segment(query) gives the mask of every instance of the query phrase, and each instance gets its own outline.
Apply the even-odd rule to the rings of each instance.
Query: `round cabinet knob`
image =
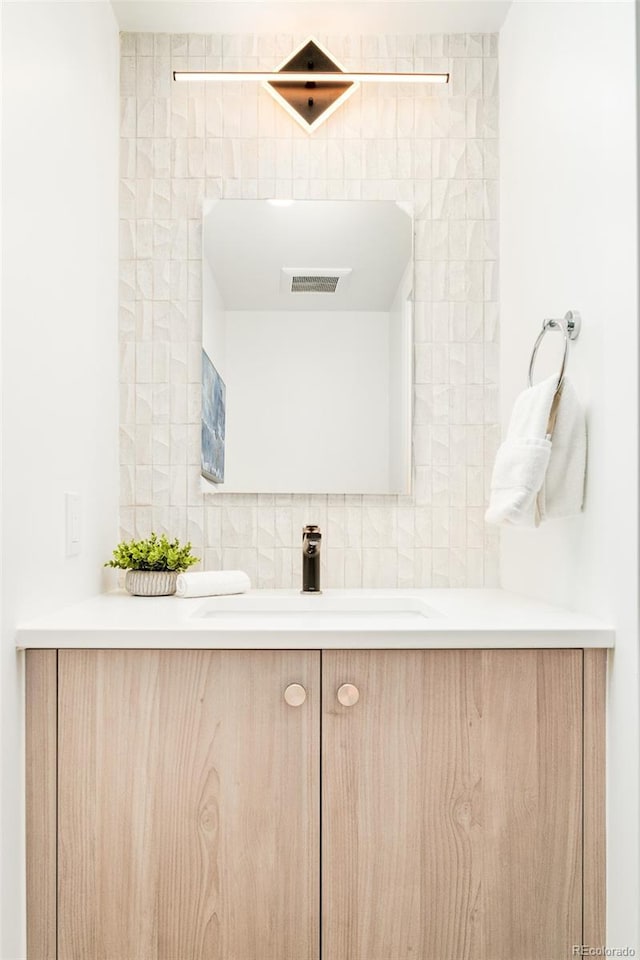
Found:
[[[287,704],[294,707],[300,706],[305,702],[307,694],[306,689],[300,683],[292,683],[287,686],[284,692],[284,698]]]
[[[358,701],[360,696],[358,688],[354,685],[349,683],[345,683],[338,688],[337,695],[338,700],[343,706],[348,707],[355,705]]]

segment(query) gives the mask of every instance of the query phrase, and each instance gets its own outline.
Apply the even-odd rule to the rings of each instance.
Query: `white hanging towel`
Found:
[[[584,415],[572,385],[565,380],[557,405],[551,440],[548,435],[553,402],[556,394],[557,378],[552,376],[522,392],[516,399],[506,437],[498,451],[492,475],[490,501],[486,516],[488,523],[532,527],[547,519],[564,517],[579,513],[582,507],[586,461],[586,429]]]
[[[556,418],[551,439],[551,453],[543,484],[537,499],[540,521],[570,517],[580,513],[583,507],[587,456],[587,435],[585,414],[572,383],[565,379],[562,389]]]

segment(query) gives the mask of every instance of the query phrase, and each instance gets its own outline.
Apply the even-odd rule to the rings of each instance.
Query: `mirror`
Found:
[[[222,200],[206,202],[203,219],[203,341],[202,474],[209,490],[252,493],[393,494],[410,492],[411,472],[413,220],[405,207],[393,202],[333,201]]]

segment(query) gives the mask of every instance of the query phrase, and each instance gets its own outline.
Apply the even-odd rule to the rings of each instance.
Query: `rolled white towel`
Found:
[[[233,571],[208,571],[184,573],[178,575],[176,583],[176,596],[185,598],[239,594],[245,592],[251,588],[250,577],[242,571],[231,570]]]

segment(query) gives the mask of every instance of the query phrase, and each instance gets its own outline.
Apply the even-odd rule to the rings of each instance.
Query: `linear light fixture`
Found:
[[[290,114],[305,129],[311,133],[354,93],[360,83],[377,83],[446,84],[449,80],[449,73],[389,73],[347,72],[314,38],[308,38],[276,71],[173,71],[173,79],[177,82],[259,82]]]
[[[358,82],[371,83],[448,83],[449,73],[349,73],[302,71],[289,74],[280,72],[200,71],[174,71],[173,76],[176,82],[227,82],[240,81],[276,82],[280,84],[317,83],[337,83],[354,83]]]

